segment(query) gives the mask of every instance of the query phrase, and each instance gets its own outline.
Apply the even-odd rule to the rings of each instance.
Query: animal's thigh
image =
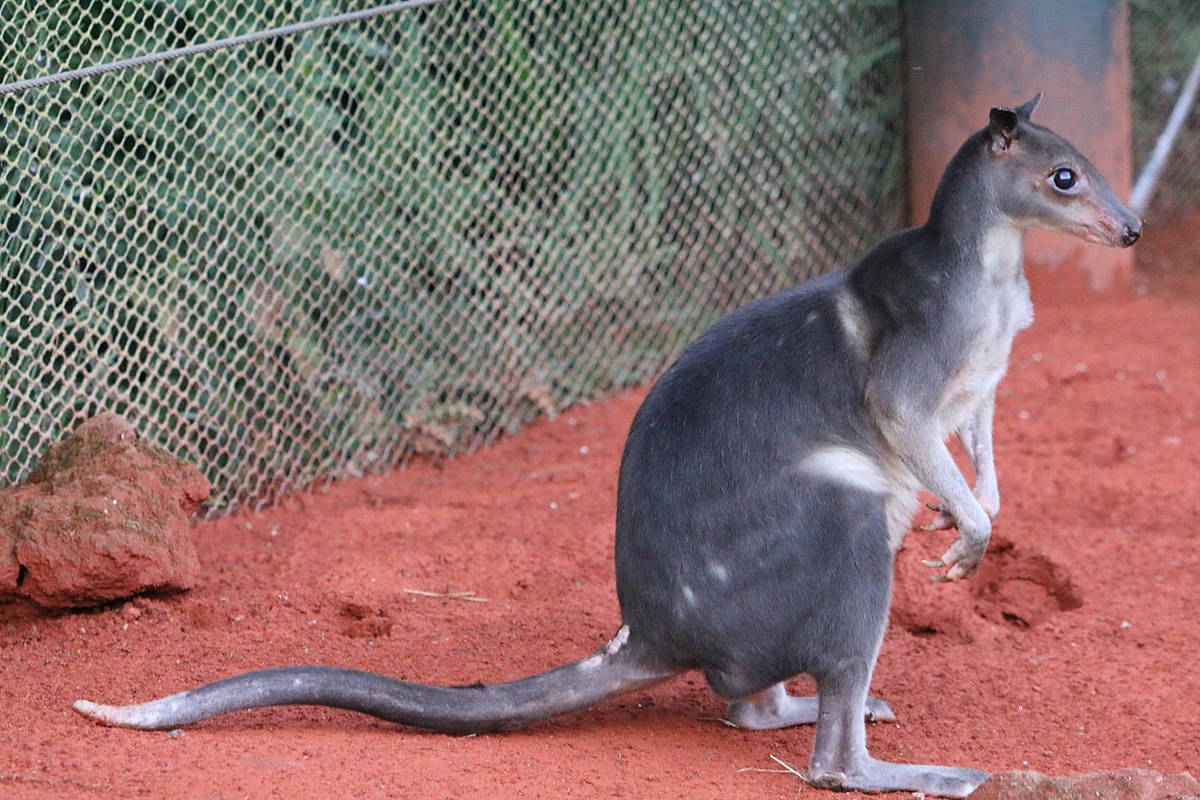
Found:
[[[758,550],[752,582],[728,592],[703,626],[710,654],[703,668],[715,691],[726,697],[744,697],[800,673],[820,674],[848,660],[873,659],[886,623],[891,590],[893,556],[889,548],[884,497],[828,479],[806,488],[803,505],[791,521],[790,529],[766,538],[772,545]]]

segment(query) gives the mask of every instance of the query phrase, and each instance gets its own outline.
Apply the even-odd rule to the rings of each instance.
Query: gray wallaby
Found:
[[[1030,120],[1041,94],[1015,109],[992,108],[988,126],[970,136],[949,164],[935,194],[927,224],[888,236],[856,264],[754,302],[724,317],[691,344],[651,390],[632,423],[619,474],[615,556],[622,625],[612,641],[585,659],[505,684],[444,687],[409,683],[366,672],[317,666],[275,668],[243,674],[144,704],[113,707],[79,700],[76,710],[109,725],[165,730],[234,711],[273,705],[308,704],[350,709],[419,728],[461,734],[509,729],[585,707],[696,668],[729,704],[729,721],[756,730],[816,723],[807,779],[815,786],[866,791],[910,791],[964,797],[988,776],[975,769],[882,762],[868,756],[864,721],[895,718],[888,705],[867,692],[888,619],[894,560],[924,487],[940,499],[932,527],[958,529],[959,536],[939,561],[926,562],[942,581],[964,578],[979,568],[1000,503],[992,452],[993,400],[1016,334],[1033,320],[1023,265],[1022,230],[1037,225],[1109,246],[1131,246],[1142,232],[1139,219],[1117,199],[1093,166],[1063,138]],[[944,442],[957,433],[974,468],[973,489],[953,461]],[[802,673],[815,678],[818,697],[792,697],[783,682]]]

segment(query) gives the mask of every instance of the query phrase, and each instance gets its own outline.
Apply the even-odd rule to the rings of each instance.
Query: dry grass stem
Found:
[[[435,598],[459,600],[474,602],[488,602],[487,598],[479,597],[473,591],[451,592],[436,592],[412,589],[403,589],[404,592],[418,596]]]

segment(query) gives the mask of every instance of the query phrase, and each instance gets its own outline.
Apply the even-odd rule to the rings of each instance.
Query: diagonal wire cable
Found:
[[[163,62],[194,55],[263,41],[329,27],[361,21],[414,8],[444,3],[449,0],[405,0],[397,2],[265,30],[143,55],[121,60],[9,83],[0,86],[0,96],[16,93],[78,79],[94,77],[110,73]]]
[[[1130,206],[1138,216],[1143,215],[1152,196],[1160,175],[1167,162],[1176,140],[1187,119],[1200,87],[1200,55],[1198,53],[1194,63],[1163,130],[1157,139],[1156,144],[1142,171],[1138,176],[1131,193]]]

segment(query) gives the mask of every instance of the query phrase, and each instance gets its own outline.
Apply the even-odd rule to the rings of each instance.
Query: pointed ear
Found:
[[[997,150],[1004,151],[1008,149],[1017,135],[1017,129],[1019,121],[1018,113],[1010,109],[998,107],[993,107],[990,112],[989,131],[991,135],[993,147]]]
[[[1032,114],[1036,108],[1043,96],[1043,92],[1038,92],[1033,98],[1015,109],[1018,116],[1022,119],[1029,120]]]

